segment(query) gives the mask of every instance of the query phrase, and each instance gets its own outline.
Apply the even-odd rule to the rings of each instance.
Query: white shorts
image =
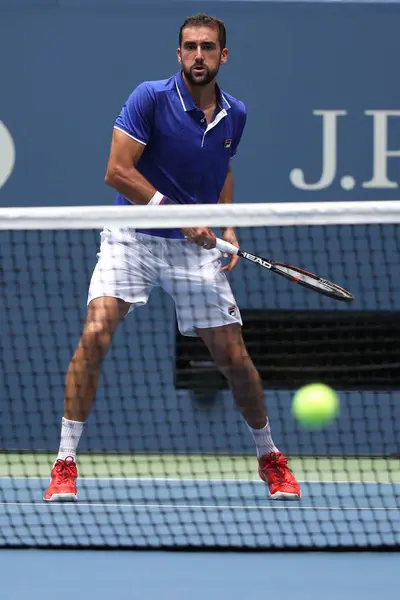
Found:
[[[175,303],[179,330],[184,336],[197,336],[196,329],[218,327],[234,323],[242,323],[240,312],[225,274],[220,272],[221,265],[220,261],[221,253],[217,250],[207,250],[184,240],[169,239],[136,233],[132,230],[125,229],[111,230],[105,229],[101,234],[101,245],[97,263],[91,279],[88,296],[88,304],[94,299],[101,297],[112,297],[119,298],[131,304],[130,310],[147,303],[151,290],[155,287],[161,287],[172,297]]]

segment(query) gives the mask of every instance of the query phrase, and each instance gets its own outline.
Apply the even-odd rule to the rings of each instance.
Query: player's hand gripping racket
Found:
[[[272,271],[284,277],[289,280],[314,291],[321,294],[343,302],[349,302],[354,300],[353,296],[350,292],[328,280],[299,268],[280,262],[275,262],[250,253],[237,248],[232,244],[221,239],[216,238],[216,248],[224,253],[237,255]]]

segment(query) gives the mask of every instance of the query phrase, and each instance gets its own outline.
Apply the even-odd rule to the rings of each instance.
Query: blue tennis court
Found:
[[[188,600],[222,600],[257,600],[282,596],[299,600],[374,600],[384,593],[393,597],[397,596],[400,561],[398,553],[373,553],[351,554],[315,553],[256,554],[250,553],[174,553],[158,552],[64,551],[50,552],[43,550],[2,550],[0,554],[2,569],[1,591],[4,598],[37,600],[53,593],[58,600],[70,600],[71,596],[77,598],[95,598],[99,600],[114,598],[121,600]]]
[[[397,589],[400,558],[397,552],[333,553],[329,552],[291,553],[290,548],[364,548],[385,542],[388,548],[400,543],[400,483],[379,483],[306,481],[302,483],[303,498],[300,503],[271,502],[266,496],[266,488],[263,482],[231,479],[123,478],[89,477],[80,479],[78,503],[49,505],[41,499],[48,480],[44,477],[1,477],[0,482],[0,543],[9,545],[0,555],[3,568],[2,589],[4,597],[37,599],[50,590],[57,589],[57,600],[70,600],[71,587],[60,583],[60,572],[64,581],[71,580],[78,597],[91,597],[94,589],[97,600],[106,600],[117,595],[120,600],[169,598],[198,600],[220,598],[258,600],[263,593],[293,595],[300,600],[319,598],[334,600],[338,597],[355,600],[373,600],[384,588],[388,594]],[[156,551],[161,548],[202,547],[202,553]],[[57,551],[9,549],[13,546],[64,548]],[[218,550],[237,548],[238,552],[207,552],[207,547]],[[261,548],[277,551],[248,553],[242,550]],[[66,547],[90,547],[101,550],[65,550]],[[123,553],[123,548],[137,548]]]
[[[300,600],[338,600],[374,600],[384,593],[395,599],[398,592],[400,558],[398,553],[386,553],[368,552],[360,554],[314,553],[255,554],[251,553],[215,553],[159,552],[65,551],[49,552],[45,550],[1,550],[0,557],[2,568],[1,592],[3,598],[38,600],[51,593],[59,600],[70,600],[72,594],[78,598],[95,598],[99,600],[108,600],[116,597],[120,600],[158,600],[162,598],[174,600],[222,600],[254,600],[282,595]]]

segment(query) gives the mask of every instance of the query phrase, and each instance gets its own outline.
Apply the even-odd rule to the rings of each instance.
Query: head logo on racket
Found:
[[[253,255],[247,252],[243,251],[242,254],[243,257],[253,262],[257,263],[266,268],[270,268],[272,267],[271,263],[260,257],[256,256]]]

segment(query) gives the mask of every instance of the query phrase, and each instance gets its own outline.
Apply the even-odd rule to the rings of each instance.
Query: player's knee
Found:
[[[216,363],[217,368],[229,379],[233,374],[245,373],[254,367],[252,362],[245,348],[240,351],[236,349],[230,352],[228,347],[226,351],[217,358]]]
[[[81,345],[90,350],[90,352],[99,357],[103,357],[107,351],[111,342],[113,332],[107,320],[91,320],[87,322],[81,338]]]

